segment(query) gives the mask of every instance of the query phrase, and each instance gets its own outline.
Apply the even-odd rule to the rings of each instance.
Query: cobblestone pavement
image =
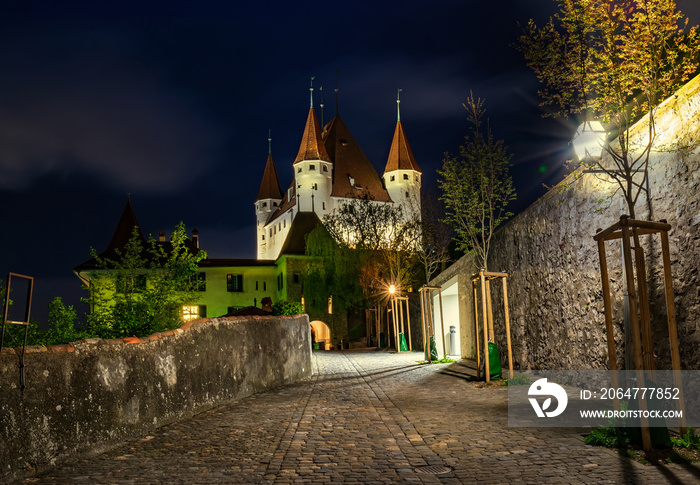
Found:
[[[316,375],[304,382],[247,398],[160,429],[143,439],[125,443],[105,453],[64,464],[25,480],[21,483],[62,484],[140,484],[205,483],[212,484],[245,483],[281,484],[298,483],[566,483],[700,483],[699,467],[672,465],[660,468],[638,464],[607,449],[590,447],[583,443],[580,430],[507,428],[506,388],[479,388],[466,378],[472,374],[467,363],[418,365],[422,354],[348,351],[314,353]],[[452,467],[452,472],[438,475],[415,472],[417,467]]]

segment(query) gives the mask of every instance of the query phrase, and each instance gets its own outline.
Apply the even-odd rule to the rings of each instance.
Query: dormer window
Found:
[[[314,164],[310,164],[309,167],[309,171],[315,171],[315,166]]]

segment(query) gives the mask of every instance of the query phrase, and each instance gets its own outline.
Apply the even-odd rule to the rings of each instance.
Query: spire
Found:
[[[130,194],[127,194],[127,202],[123,210],[119,221],[117,227],[107,248],[100,256],[106,256],[111,258],[115,258],[117,254],[115,250],[119,250],[125,247],[127,243],[136,229],[137,235],[145,243],[145,238],[136,217],[131,201]]]
[[[397,102],[396,100],[397,106],[397,122],[400,122],[400,93],[402,90],[400,87],[397,91]]]
[[[313,81],[315,78],[315,76],[312,76],[310,80],[310,109],[313,109],[313,89],[314,91],[313,85]]]
[[[268,136],[269,153],[256,201],[263,199],[282,199],[283,197],[278,175],[271,152],[271,129]]]
[[[306,160],[320,160],[330,162],[330,158],[322,141],[320,126],[315,112],[312,107],[309,111],[305,128],[298,153],[295,159],[294,164]]]
[[[414,170],[422,173],[417,163],[407,138],[401,121],[399,120],[397,123],[390,151],[384,173],[396,170]]]

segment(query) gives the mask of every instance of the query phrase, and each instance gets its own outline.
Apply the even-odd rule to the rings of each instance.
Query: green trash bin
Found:
[[[499,354],[497,346],[491,342],[489,342],[488,345],[489,371],[491,380],[492,379],[501,377],[501,363]]]
[[[404,333],[399,333],[399,343],[400,351],[408,351],[408,348],[406,340]]]

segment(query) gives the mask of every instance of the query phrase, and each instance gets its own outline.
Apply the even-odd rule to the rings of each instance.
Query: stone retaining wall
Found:
[[[489,270],[509,272],[508,295],[515,362],[523,368],[574,369],[607,368],[608,363],[598,251],[593,236],[598,228],[607,228],[628,211],[619,194],[612,195],[617,186],[603,175],[578,171],[502,227],[494,236],[489,259]],[[688,369],[700,369],[700,290],[698,279],[700,260],[700,76],[686,85],[662,105],[657,114],[657,136],[649,167],[652,220],[667,219],[672,226],[669,237],[682,367]],[[648,282],[651,304],[653,338],[658,368],[671,368],[659,238],[645,237],[641,240],[646,249]],[[460,286],[460,320],[464,335],[473,333],[473,306],[469,276],[477,270],[469,255],[430,283],[442,284],[458,275]],[[619,241],[610,241],[607,253],[613,296],[618,363],[622,362],[623,328],[621,254]],[[496,341],[504,359],[506,350],[501,285],[496,283],[492,288]],[[648,202],[642,194],[636,207],[638,220],[648,218]],[[463,347],[464,356],[473,357],[473,338],[466,337],[469,345]],[[644,138],[644,121],[635,126],[633,135]]]
[[[17,354],[11,349],[3,349],[0,361],[0,479],[25,469],[53,463],[76,453],[104,449],[123,440],[143,435],[153,429],[230,401],[307,377],[312,373],[310,328],[307,314],[290,317],[236,317],[200,320],[188,323],[178,329],[146,337],[109,340],[91,339],[58,346],[28,348],[25,356],[26,388],[20,392]]]

